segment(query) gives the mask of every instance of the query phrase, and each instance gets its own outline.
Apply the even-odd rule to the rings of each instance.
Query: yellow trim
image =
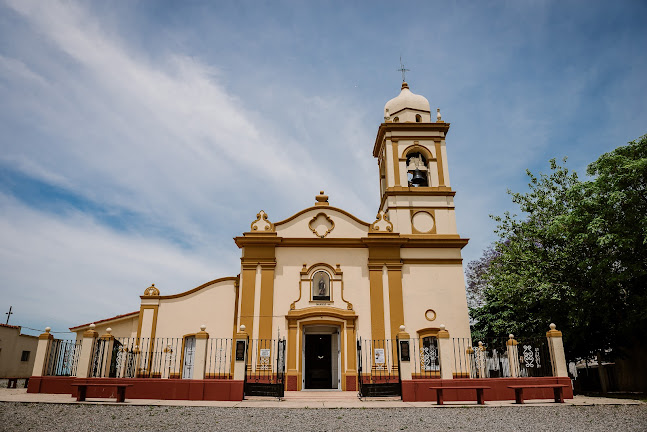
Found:
[[[217,279],[205,283],[199,286],[188,291],[183,292],[178,294],[161,296],[154,296],[144,295],[140,296],[141,299],[156,299],[163,300],[179,298],[185,296],[192,294],[211,285],[222,282],[227,281],[234,281],[238,279],[237,277],[225,277]]]
[[[274,292],[274,275],[275,271],[274,266],[263,266],[262,264],[261,269],[260,306],[259,317],[259,339],[271,339],[272,335],[273,308]]]
[[[400,178],[400,172],[398,152],[398,140],[391,140],[392,146],[393,165],[394,169],[394,184],[395,186],[399,186],[401,185]]]
[[[441,142],[439,141],[435,141],[436,159],[437,166],[438,170],[439,185],[440,187],[444,187],[445,185],[444,170],[443,164],[443,160],[441,148]]]
[[[371,326],[371,339],[385,339],[384,314],[383,283],[383,272],[382,265],[378,265],[376,266],[369,266],[370,296]]]
[[[317,237],[324,238],[331,232],[333,231],[335,227],[335,223],[334,222],[326,213],[322,212],[321,212],[317,214],[309,221],[308,226],[310,229]],[[324,216],[323,217],[331,226],[325,233],[320,235],[316,230],[316,229],[312,227],[312,223],[316,221],[320,216]]]
[[[434,321],[437,317],[437,316],[436,312],[432,309],[429,309],[425,311],[425,318],[429,321]],[[430,319],[430,313],[432,317]]]
[[[383,146],[383,144],[387,133],[391,132],[391,136],[403,139],[418,139],[422,140],[427,139],[444,139],[450,127],[450,123],[443,122],[445,123],[382,123],[379,128],[376,137],[373,149],[373,156],[377,158]],[[398,134],[404,131],[409,132],[422,132],[418,135],[414,136],[404,136]],[[441,136],[423,136],[424,132],[440,132]]]
[[[242,272],[241,302],[240,317],[240,325],[245,325],[247,335],[253,335],[254,298],[255,296],[256,266],[255,264],[252,269],[243,267]]]
[[[313,210],[321,211],[321,207],[313,206],[300,211],[293,215],[288,218],[278,222],[274,223],[275,227],[282,225],[294,219],[303,214]],[[370,224],[365,222],[353,215],[341,209],[331,206],[327,206],[326,210],[336,211],[352,219],[356,222],[369,228]]]
[[[437,230],[436,229],[437,225],[436,222],[435,211],[419,210],[410,209],[410,216],[412,231],[413,234],[436,234]],[[425,232],[417,230],[415,227],[413,222],[414,216],[419,213],[427,213],[432,218],[433,224],[432,228],[428,231]]]
[[[402,287],[402,272],[401,267],[394,268],[387,264],[387,270],[389,289],[390,320],[391,328],[391,338],[394,338],[399,332],[399,327],[404,324],[403,292]]]
[[[415,152],[419,152],[423,154],[427,160],[427,169],[430,162],[436,159],[431,152],[426,146],[420,144],[416,141],[411,145],[405,148],[402,152],[402,156],[401,160],[406,160],[406,156],[410,153]]]

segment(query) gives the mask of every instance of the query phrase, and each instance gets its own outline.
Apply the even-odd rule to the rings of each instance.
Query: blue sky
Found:
[[[3,312],[14,306],[11,323],[41,329],[49,325],[55,330],[138,309],[140,293],[153,282],[166,294],[181,292],[210,280],[239,273],[239,251],[231,239],[246,230],[260,208],[279,221],[312,204],[318,191],[324,188],[332,204],[372,221],[378,206],[377,164],[370,153],[386,102],[400,92],[399,56],[404,59],[412,92],[424,95],[452,126],[447,139],[451,184],[455,191],[458,232],[472,240],[464,250],[465,262],[475,259],[494,238],[490,215],[513,209],[505,190],[525,190],[525,170],[547,171],[549,158],[569,156],[568,166],[580,172],[601,154],[647,133],[647,3],[636,1],[602,1],[380,2],[143,1],[99,2],[0,0],[0,307]]]

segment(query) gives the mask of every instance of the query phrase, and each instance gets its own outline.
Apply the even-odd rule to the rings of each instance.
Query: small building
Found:
[[[38,336],[25,335],[21,333],[21,327],[12,325],[0,324],[0,378],[14,377],[19,378],[29,378],[32,373],[38,341]]]

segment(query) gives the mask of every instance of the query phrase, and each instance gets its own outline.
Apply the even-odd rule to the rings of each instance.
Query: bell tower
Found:
[[[403,81],[400,94],[386,103],[384,110],[384,122],[380,125],[374,145],[373,156],[378,159],[381,198],[379,211],[384,211],[393,225],[393,231],[402,235],[458,238],[455,221],[454,200],[455,192],[451,189],[449,180],[445,141],[450,124],[442,121],[439,108],[432,123],[429,101],[424,97],[411,92],[407,83]]]

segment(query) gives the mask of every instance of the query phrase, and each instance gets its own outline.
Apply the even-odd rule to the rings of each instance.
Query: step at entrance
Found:
[[[355,391],[286,391],[284,394],[284,400],[289,401],[356,401],[358,398],[358,393]]]

